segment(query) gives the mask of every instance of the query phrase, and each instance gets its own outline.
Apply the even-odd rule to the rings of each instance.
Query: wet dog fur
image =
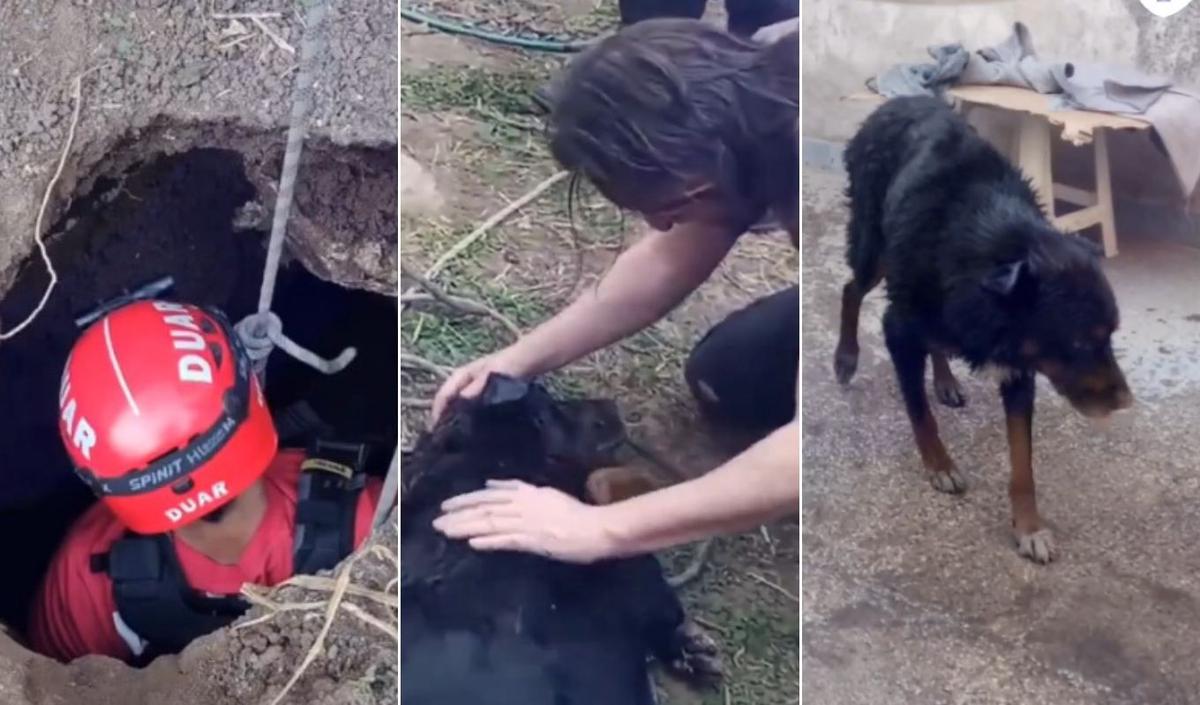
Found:
[[[862,298],[884,279],[889,304],[883,318],[884,334],[924,467],[938,490],[955,493],[965,490],[965,480],[942,443],[924,389],[926,358],[932,358],[935,394],[944,405],[960,406],[966,402],[947,362],[947,355],[964,359],[973,370],[991,368],[1000,372],[999,390],[1005,411],[1011,468],[1010,496],[1014,534],[1020,553],[1042,564],[1053,559],[1056,548],[1037,511],[1032,466],[1032,424],[1036,372],[1045,375],[1060,394],[1085,416],[1101,417],[1132,404],[1132,396],[1112,350],[1111,337],[1119,322],[1117,303],[1100,265],[1099,250],[1083,238],[1058,232],[1047,220],[1027,179],[939,98],[890,99],[866,120],[845,151],[851,213],[846,256],[854,277],[844,286],[835,374],[846,385],[855,373],[858,355],[857,326]]]
[[[530,554],[474,551],[464,542],[446,539],[430,526],[444,499],[482,487],[487,479],[520,479],[583,499],[590,471],[613,464],[615,448],[624,440],[624,429],[611,401],[558,402],[537,386],[493,374],[479,399],[457,401],[437,428],[405,459],[401,519],[401,700],[408,705],[608,705],[612,703],[652,704],[646,656],[711,677],[719,664],[714,643],[688,622],[656,559],[650,555],[573,566]]]

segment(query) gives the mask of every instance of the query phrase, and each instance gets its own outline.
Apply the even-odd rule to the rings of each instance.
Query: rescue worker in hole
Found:
[[[604,278],[563,311],[507,347],[455,370],[435,396],[433,416],[436,421],[456,396],[478,396],[491,372],[526,378],[550,372],[639,331],[666,315],[706,280],[743,235],[766,214],[772,214],[799,246],[799,200],[798,21],[764,28],[753,43],[694,19],[653,19],[631,25],[586,51],[570,65],[556,89],[548,126],[550,150],[561,166],[590,181],[612,204],[640,214],[653,229],[615,259]],[[696,479],[602,506],[587,505],[552,489],[504,479],[447,501],[433,526],[449,537],[468,540],[475,549],[526,551],[577,563],[647,552],[718,534],[745,530],[798,511],[800,472],[797,410],[799,353],[799,291],[792,285],[736,311],[699,340],[686,363],[685,377],[703,413],[719,423],[759,432],[758,442],[721,466]]]
[[[68,357],[60,390],[60,433],[77,472],[100,499],[76,521],[55,555],[32,606],[29,639],[35,650],[63,661],[98,653],[140,665],[160,654],[177,652],[196,638],[229,624],[248,607],[238,595],[244,583],[272,586],[294,575],[332,568],[366,539],[381,490],[380,480],[363,475],[363,446],[317,442],[310,450],[278,449],[278,435],[250,362],[223,315],[214,309],[157,300],[129,303],[103,316],[83,332]]]

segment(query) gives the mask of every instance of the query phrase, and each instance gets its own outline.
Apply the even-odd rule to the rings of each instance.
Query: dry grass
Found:
[[[243,587],[242,594],[249,603],[265,610],[261,616],[234,625],[235,630],[246,628],[268,621],[283,612],[324,610],[322,625],[311,646],[286,683],[271,701],[271,705],[279,705],[312,663],[323,653],[325,640],[339,612],[345,612],[398,642],[398,596],[391,592],[394,582],[382,591],[354,584],[352,578],[355,564],[368,554],[388,562],[398,568],[396,557],[381,545],[373,545],[358,550],[342,562],[333,579],[317,576],[297,575],[268,590],[250,584]],[[274,597],[282,590],[291,587],[326,594],[322,599],[304,602],[282,601]],[[387,615],[380,617],[363,607],[346,599],[351,596],[365,599],[383,608]]]

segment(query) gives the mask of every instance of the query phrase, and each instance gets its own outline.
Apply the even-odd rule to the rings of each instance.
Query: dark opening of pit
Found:
[[[58,384],[69,348],[78,334],[73,316],[110,297],[166,274],[175,278],[175,299],[220,307],[235,321],[255,310],[265,257],[266,232],[234,229],[239,210],[256,197],[239,152],[214,149],[199,149],[145,161],[98,182],[90,192],[77,197],[62,221],[51,230],[50,253],[60,280],[45,310],[21,335],[0,345],[0,535],[6,538],[0,594],[0,620],[23,632],[31,600],[49,560],[69,525],[94,500],[71,470],[57,432]],[[327,378],[276,350],[267,369],[267,400],[276,414],[304,400],[337,439],[371,441],[389,457],[397,435],[398,341],[395,299],[322,281],[293,261],[280,270],[273,308],[282,318],[287,335],[322,356],[334,357],[347,345],[357,346],[358,356],[343,373]],[[43,262],[31,256],[0,303],[0,319],[8,329],[32,311],[49,280]]]

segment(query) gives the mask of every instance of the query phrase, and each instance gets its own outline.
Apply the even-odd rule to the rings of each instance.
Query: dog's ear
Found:
[[[489,373],[484,389],[479,396],[479,404],[485,407],[498,406],[524,400],[530,394],[531,386],[527,381],[496,373]]]
[[[985,275],[982,285],[987,290],[1002,296],[1009,296],[1015,291],[1023,279],[1032,275],[1032,269],[1030,263],[1022,259],[995,267]]]

